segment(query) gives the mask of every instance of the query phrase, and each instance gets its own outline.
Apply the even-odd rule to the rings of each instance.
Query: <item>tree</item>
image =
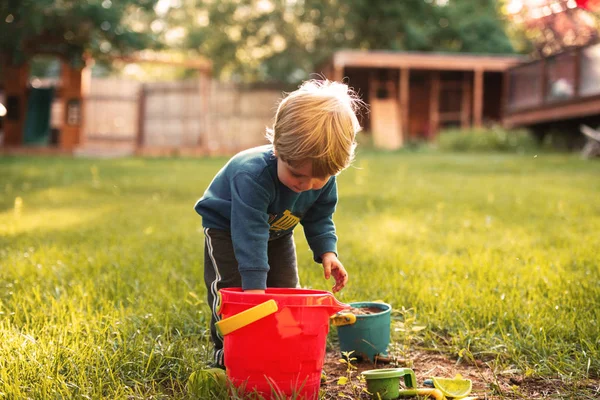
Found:
[[[474,53],[505,54],[514,53],[514,48],[506,32],[506,21],[501,14],[496,0],[481,0],[475,1],[463,0],[457,1],[451,6],[444,7],[439,24],[443,29],[437,30],[435,35],[442,48],[459,52]]]
[[[513,53],[513,47],[505,32],[505,22],[501,17],[496,0],[435,0],[403,1],[375,0],[314,0],[292,1],[248,0],[223,0],[205,3],[189,0],[185,3],[196,10],[195,19],[188,21],[189,32],[187,45],[213,60],[215,73],[225,78],[233,78],[245,81],[270,80],[293,82],[306,78],[306,72],[331,55],[334,50],[345,48],[364,49],[496,53]]]
[[[101,59],[111,55],[126,54],[130,51],[152,47],[157,43],[149,28],[149,23],[153,16],[153,8],[158,0],[5,0],[0,3],[0,55],[7,62],[18,64],[24,62],[37,53],[50,53],[64,56],[76,65],[82,62],[82,54],[87,53],[94,57]]]
[[[587,44],[598,39],[599,20],[594,17],[594,12],[600,11],[600,0],[529,0],[510,1],[506,0],[505,14],[513,21],[514,32],[520,32],[521,36],[527,38],[534,55],[541,57],[548,56],[570,48]]]

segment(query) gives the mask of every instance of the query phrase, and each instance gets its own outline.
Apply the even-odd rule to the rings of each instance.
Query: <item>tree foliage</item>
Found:
[[[316,63],[322,62],[336,50],[344,48],[420,51],[437,51],[491,53],[513,53],[513,47],[505,32],[504,23],[495,0],[422,0],[400,1],[376,0],[333,0],[324,2],[320,0],[273,1],[261,0],[224,0],[199,3],[195,0],[189,0],[186,4],[196,7],[195,20],[190,24],[187,45],[213,60],[216,73],[224,77],[232,77],[246,81],[270,79],[284,81],[295,81],[305,78],[306,71],[311,71]]]
[[[600,8],[600,0],[580,0],[576,1],[570,0],[538,0],[519,3],[510,3],[506,0],[505,13],[512,22],[509,34],[518,34],[521,38],[525,38],[528,47],[533,56],[544,57],[597,41],[599,37],[600,21],[595,6]]]
[[[37,53],[50,53],[64,56],[74,63],[80,62],[84,51],[99,59],[108,55],[124,54],[132,50],[147,48],[153,45],[154,39],[148,26],[156,0],[3,0],[0,4],[0,54],[10,62],[18,64],[24,62]]]
[[[0,54],[16,64],[41,51],[62,54],[74,61],[81,60],[81,54],[88,52],[95,58],[124,54],[133,50],[155,48],[159,43],[186,56],[203,55],[212,60],[217,77],[244,81],[273,81],[298,82],[336,50],[345,48],[360,49],[494,53],[511,53],[513,49],[505,31],[504,22],[498,11],[500,2],[493,0],[412,0],[400,1],[378,0],[83,0],[2,0],[0,4]],[[156,12],[158,2],[160,7],[169,6],[166,12]]]

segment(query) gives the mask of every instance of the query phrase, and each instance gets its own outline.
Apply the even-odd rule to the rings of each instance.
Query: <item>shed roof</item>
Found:
[[[526,61],[527,57],[516,55],[504,55],[461,53],[406,52],[400,51],[376,51],[354,50],[341,50],[334,53],[330,62],[335,68],[353,67],[374,68],[402,68],[436,70],[470,70],[503,71],[512,66]]]

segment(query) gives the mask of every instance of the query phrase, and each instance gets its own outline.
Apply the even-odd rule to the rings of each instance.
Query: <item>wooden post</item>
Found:
[[[26,64],[15,66],[5,63],[3,67],[4,88],[7,112],[7,114],[4,118],[4,146],[19,146],[23,144],[24,131],[27,109],[27,87],[29,71],[29,66]]]
[[[461,115],[461,128],[466,129],[470,127],[471,105],[471,92],[470,77],[468,72],[463,72],[462,90]]]
[[[399,93],[400,115],[400,136],[402,139],[402,144],[409,135],[409,94],[410,70],[407,68],[400,68],[400,85]]]
[[[334,63],[333,57],[330,62],[325,65],[321,71],[319,71],[320,75],[326,79],[330,80],[334,80],[333,75],[333,61]]]
[[[79,131],[79,136],[78,145],[81,146],[86,142],[86,119],[87,100],[89,97],[91,91],[92,69],[94,64],[94,60],[87,56],[84,56],[84,67],[79,70],[80,89],[79,93],[81,100],[81,111]]]
[[[210,139],[214,133],[213,132],[216,128],[212,118],[214,114],[213,112],[212,105],[213,97],[214,93],[213,88],[213,81],[208,73],[205,77],[205,83],[203,91],[203,96],[205,99],[205,115],[206,115],[204,123],[205,123],[205,136],[204,143],[205,149],[209,145]]]
[[[440,76],[439,71],[432,71],[431,76],[430,84],[429,115],[429,121],[430,131],[429,133],[432,137],[438,134],[437,133],[439,128],[439,106],[440,84]]]
[[[478,67],[474,72],[474,80],[473,103],[473,125],[478,128],[482,126],[483,112],[483,79],[484,71]]]
[[[72,150],[83,141],[82,135],[84,119],[85,101],[89,92],[89,84],[91,77],[91,70],[88,65],[80,69],[73,68],[68,62],[63,61],[61,64],[62,98],[62,102],[64,106],[65,114],[59,140],[59,148],[66,150]]]
[[[333,80],[338,82],[342,82],[344,77],[344,67],[340,65],[334,65],[333,68]]]
[[[541,82],[540,86],[541,96],[539,104],[536,105],[539,106],[546,103],[546,99],[548,92],[548,70],[546,60],[546,58],[542,58],[539,62],[538,69],[539,67],[539,75],[541,78]]]
[[[512,74],[511,73],[512,69],[506,69],[502,74],[502,80],[503,78],[502,86],[503,86],[501,103],[500,114],[501,121],[503,126],[507,127],[504,121],[504,117],[510,112],[511,102],[511,91],[510,87]]]
[[[144,144],[145,134],[145,126],[146,108],[147,92],[146,85],[143,83],[140,85],[138,99],[138,108],[136,140],[136,151],[139,152],[142,148]]]
[[[582,48],[576,48],[573,53],[574,61],[574,98],[579,98],[580,94],[581,77],[581,73],[582,63],[581,61],[583,50]]]

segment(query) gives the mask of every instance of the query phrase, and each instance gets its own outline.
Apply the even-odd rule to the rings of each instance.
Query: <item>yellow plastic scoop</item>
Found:
[[[472,390],[472,384],[471,380],[467,379],[463,379],[461,375],[459,374],[452,378],[432,377],[433,384],[435,388],[440,390],[446,397],[451,398],[461,399],[469,395]]]
[[[356,315],[350,312],[341,311],[334,315],[329,318],[334,326],[342,326],[354,324],[356,321]]]

